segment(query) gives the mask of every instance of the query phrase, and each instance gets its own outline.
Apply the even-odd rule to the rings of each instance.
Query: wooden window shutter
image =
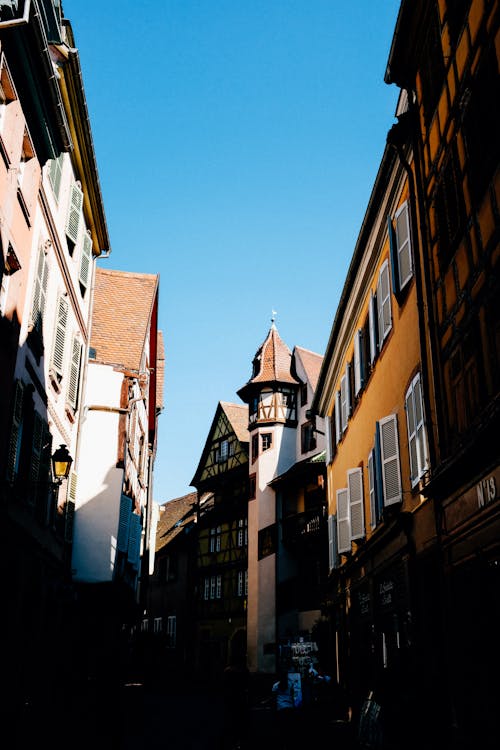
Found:
[[[370,364],[373,364],[377,355],[378,347],[378,339],[377,332],[378,328],[377,323],[377,310],[376,295],[371,293],[369,304],[369,324],[370,346]]]
[[[329,570],[330,572],[338,567],[337,537],[337,532],[336,515],[328,515],[328,529],[329,551]]]
[[[85,232],[83,239],[80,266],[79,281],[84,290],[88,288],[91,266],[92,240],[89,234]]]
[[[82,347],[78,339],[74,336],[72,344],[72,349],[69,373],[67,397],[68,402],[75,411],[78,405],[79,388],[81,361]]]
[[[349,496],[350,521],[351,527],[351,540],[362,539],[365,535],[364,510],[362,468],[357,468],[348,470],[347,477]]]
[[[384,500],[384,506],[388,506],[394,504],[402,502],[402,491],[400,469],[400,464],[398,440],[397,417],[393,414],[379,421],[380,433],[381,459]]]
[[[25,386],[21,380],[17,380],[15,385],[14,394],[12,419],[7,462],[7,479],[10,483],[14,480],[17,472],[19,455],[19,444],[23,412],[24,394],[24,390]]]
[[[117,551],[126,552],[128,548],[129,533],[132,504],[132,499],[122,494],[121,496],[118,526],[117,537]]]
[[[43,325],[43,318],[46,304],[46,300],[48,281],[48,265],[46,259],[44,246],[40,245],[36,273],[34,284],[32,307],[30,319],[30,324],[33,330],[41,334]]]
[[[337,501],[337,526],[338,548],[338,553],[346,553],[351,551],[351,537],[350,522],[348,488],[344,488],[337,491],[336,495]]]
[[[395,234],[397,253],[397,261],[398,277],[397,275],[398,289],[400,290],[406,285],[411,278],[413,273],[411,245],[411,235],[409,209],[409,205],[406,201],[398,210],[395,217]]]
[[[66,225],[66,234],[73,244],[76,245],[78,238],[81,213],[83,202],[83,193],[80,188],[76,183],[73,183],[70,190],[70,197]]]
[[[56,324],[51,362],[51,366],[57,374],[62,377],[64,365],[65,342],[69,308],[68,303],[65,297],[60,296],[58,302],[56,320]]]

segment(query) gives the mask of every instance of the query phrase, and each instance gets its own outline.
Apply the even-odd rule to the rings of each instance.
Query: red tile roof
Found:
[[[250,384],[274,382],[297,384],[299,381],[292,375],[291,370],[292,354],[290,350],[280,337],[274,323],[273,323],[265,340],[257,352],[254,358],[254,372],[253,376],[242,389],[237,392],[243,400]]]
[[[158,289],[159,275],[125,272],[98,268],[96,270],[94,303],[90,346],[94,349],[96,361],[116,365],[133,370],[140,370],[142,356]]]
[[[240,443],[248,443],[249,441],[248,425],[249,421],[248,412],[248,406],[221,401],[220,404],[225,413]]]
[[[315,392],[323,359],[323,356],[301,347],[295,346],[295,352],[300,358],[310,383]]]
[[[159,506],[159,514],[156,532],[156,537],[155,552],[163,547],[179,534],[186,525],[193,523],[196,517],[196,511],[197,493],[193,492],[171,500]]]

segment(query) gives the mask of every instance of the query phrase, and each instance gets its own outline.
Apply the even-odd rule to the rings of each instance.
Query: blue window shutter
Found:
[[[132,499],[123,494],[121,495],[117,539],[117,549],[122,552],[127,552],[128,547],[130,520],[132,507]]]
[[[369,324],[370,346],[370,364],[373,364],[376,358],[378,349],[378,335],[377,308],[376,295],[372,291],[369,302]]]

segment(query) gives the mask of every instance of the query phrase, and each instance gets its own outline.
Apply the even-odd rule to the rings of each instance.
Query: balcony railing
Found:
[[[326,509],[322,507],[296,514],[287,517],[282,520],[282,527],[283,543],[288,544],[296,544],[316,537],[326,529]]]

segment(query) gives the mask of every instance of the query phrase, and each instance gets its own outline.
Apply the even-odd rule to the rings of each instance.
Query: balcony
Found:
[[[322,506],[310,510],[285,517],[282,521],[282,543],[288,546],[305,545],[312,542],[316,543],[320,536],[327,533],[327,523],[326,508]]]

